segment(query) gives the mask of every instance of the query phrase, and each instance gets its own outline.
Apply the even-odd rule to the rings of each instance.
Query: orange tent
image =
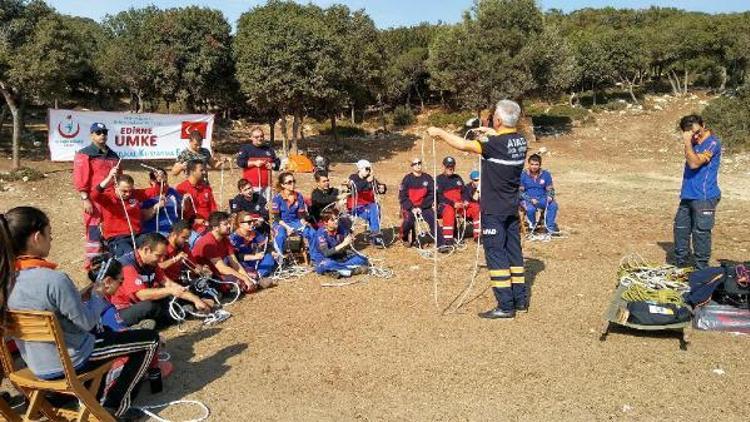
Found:
[[[306,156],[298,154],[290,154],[288,157],[287,170],[296,173],[312,173],[314,170],[314,166],[312,161]]]

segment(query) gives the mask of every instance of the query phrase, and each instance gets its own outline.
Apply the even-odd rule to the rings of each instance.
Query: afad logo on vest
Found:
[[[64,120],[58,123],[57,128],[58,133],[62,138],[67,139],[72,139],[77,137],[80,132],[80,124],[74,121],[71,115],[67,115]]]
[[[190,139],[190,134],[194,131],[198,131],[203,139],[205,139],[208,126],[208,122],[194,121],[183,121],[181,124],[181,132],[180,139]]]

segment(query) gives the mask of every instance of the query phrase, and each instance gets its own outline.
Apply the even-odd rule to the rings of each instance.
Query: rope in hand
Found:
[[[150,410],[160,409],[175,405],[186,404],[196,405],[202,409],[202,415],[197,418],[187,420],[183,422],[201,422],[207,420],[210,415],[210,411],[208,407],[200,401],[194,400],[176,400],[161,404],[150,405],[135,407],[151,418],[159,422],[172,422],[169,420],[158,416]]]

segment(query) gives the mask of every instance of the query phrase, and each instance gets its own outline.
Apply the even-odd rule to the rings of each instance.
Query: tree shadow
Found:
[[[570,133],[573,127],[573,121],[571,117],[551,114],[541,114],[532,116],[532,121],[534,128],[534,135],[538,138],[553,136],[558,136]]]
[[[221,331],[219,327],[203,329],[170,339],[167,344],[167,350],[171,356],[170,362],[174,365],[174,373],[164,382],[165,388],[163,392],[155,395],[149,395],[147,388],[138,398],[138,403],[160,403],[183,399],[187,396],[202,389],[211,382],[222,377],[231,367],[225,364],[228,359],[241,353],[248,349],[249,345],[245,343],[237,343],[225,347],[199,361],[190,361],[195,355],[194,345],[198,342],[213,336]]]

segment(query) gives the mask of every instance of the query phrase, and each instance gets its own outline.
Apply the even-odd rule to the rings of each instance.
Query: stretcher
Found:
[[[628,312],[627,311],[627,302],[621,298],[627,287],[620,285],[614,293],[612,300],[603,317],[604,321],[600,333],[600,341],[606,341],[611,325],[613,324],[640,331],[674,331],[680,333],[680,349],[686,352],[689,342],[689,337],[691,329],[692,320],[678,323],[663,325],[645,325],[632,323],[627,321]]]

